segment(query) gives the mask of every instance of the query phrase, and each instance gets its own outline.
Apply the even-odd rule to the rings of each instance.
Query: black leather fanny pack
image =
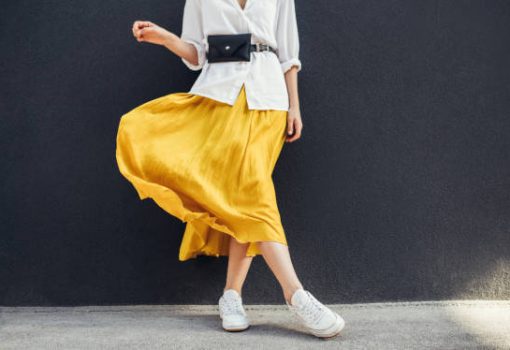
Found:
[[[208,48],[206,55],[208,62],[212,63],[217,62],[246,61],[250,61],[252,51],[262,51],[267,50],[277,53],[274,49],[268,45],[264,44],[251,44],[251,33],[243,33],[239,34],[221,34],[209,35],[207,36]]]

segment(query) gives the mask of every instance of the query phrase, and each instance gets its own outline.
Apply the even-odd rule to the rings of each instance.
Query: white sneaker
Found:
[[[220,317],[222,320],[222,326],[225,330],[230,331],[241,331],[247,329],[249,326],[249,320],[245,311],[242,304],[242,298],[236,290],[232,289],[226,289],[219,300],[219,309]]]
[[[337,336],[344,327],[345,323],[342,317],[318,301],[309,291],[302,289],[297,289],[291,297],[291,305],[285,299],[285,301],[289,309],[309,332],[318,337],[325,338]]]

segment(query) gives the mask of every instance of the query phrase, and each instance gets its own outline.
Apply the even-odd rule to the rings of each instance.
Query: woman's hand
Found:
[[[303,126],[301,115],[299,107],[291,106],[288,111],[287,122],[287,133],[285,142],[292,142],[300,138]]]
[[[194,64],[198,64],[198,53],[193,44],[185,42],[177,35],[149,21],[135,21],[133,25],[132,30],[134,36],[138,42],[146,42],[161,45],[165,47],[180,57],[182,57]]]
[[[160,45],[164,45],[166,44],[171,33],[165,29],[149,21],[135,21],[133,25],[132,30],[134,36],[138,42],[146,42]]]

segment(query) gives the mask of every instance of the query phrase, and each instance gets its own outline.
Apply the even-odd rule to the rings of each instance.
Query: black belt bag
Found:
[[[275,49],[266,44],[259,43],[251,44],[251,33],[243,33],[241,34],[221,34],[209,35],[207,36],[208,48],[206,55],[208,62],[212,63],[217,62],[246,61],[250,61],[252,51],[269,51],[276,53]]]

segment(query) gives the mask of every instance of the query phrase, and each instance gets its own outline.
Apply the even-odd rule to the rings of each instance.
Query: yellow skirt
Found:
[[[246,256],[254,256],[262,254],[255,242],[272,241],[288,245],[278,209],[272,177],[272,173],[285,141],[287,112],[279,110],[248,110],[244,85],[233,106],[205,97],[184,92],[172,93],[147,102],[133,109],[121,117],[116,140],[116,159],[121,174],[134,186],[140,199],[152,198],[162,209],[186,223],[179,253],[179,260],[184,261],[201,255],[216,256],[227,256],[229,252],[229,241],[230,235],[241,243],[249,243]]]

